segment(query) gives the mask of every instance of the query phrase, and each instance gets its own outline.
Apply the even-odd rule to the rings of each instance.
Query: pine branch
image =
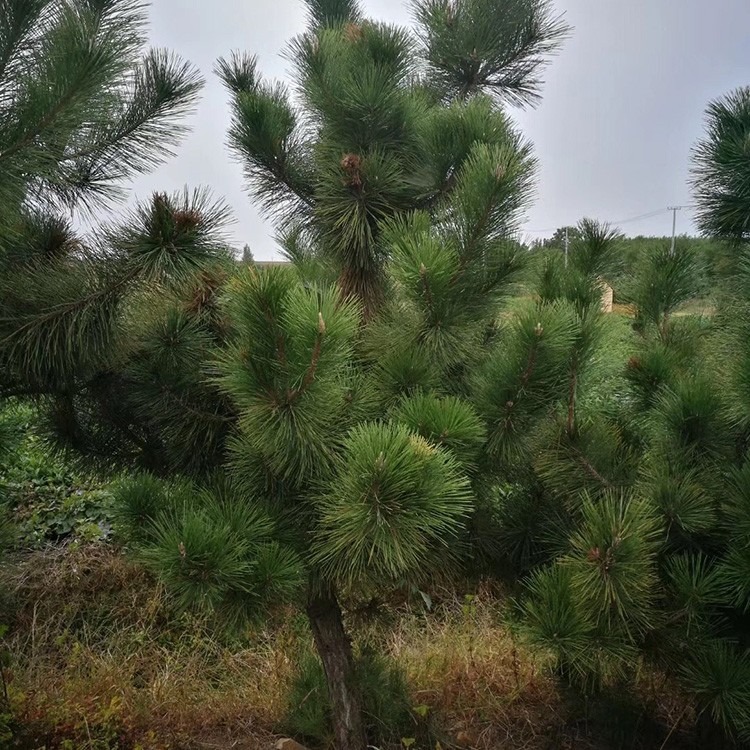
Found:
[[[432,294],[430,287],[427,269],[422,263],[419,269],[419,273],[423,288],[426,302],[429,310],[431,314],[434,314],[434,308]]]
[[[537,333],[535,329],[536,339],[533,343],[528,355],[527,363],[521,375],[515,397],[507,401],[505,405],[506,415],[505,424],[506,428],[511,426],[510,416],[512,411],[518,403],[535,370],[541,334],[544,330],[542,329]]]
[[[463,266],[469,262],[478,245],[483,238],[483,234],[489,222],[495,204],[494,195],[488,196],[483,210],[478,220],[474,225],[473,229],[464,246],[461,261]]]
[[[80,92],[80,84],[87,79],[83,72],[79,79],[72,81],[68,89],[64,91],[43,117],[21,135],[19,139],[0,151],[0,161],[15,155],[33,143],[58,117]]]
[[[314,205],[312,184],[308,175],[306,144],[299,137],[295,114],[284,87],[266,85],[256,73],[256,58],[235,54],[229,59],[219,59],[215,70],[232,96],[232,122],[229,135],[230,146],[240,160],[266,211],[272,214],[288,211],[288,202],[294,203],[295,213],[299,213],[300,207],[311,209]]]
[[[535,339],[530,350],[527,364],[520,378],[519,394],[523,392],[524,389],[527,385],[534,371],[536,364],[538,350],[544,330],[540,323],[534,328]]]
[[[323,339],[325,334],[325,324],[321,312],[318,313],[318,327],[310,363],[302,379],[300,387],[292,391],[291,400],[295,400],[298,396],[306,390],[315,378],[316,371],[320,360]]]
[[[574,351],[569,380],[567,417],[566,430],[569,437],[573,437],[575,430],[575,410],[576,404],[578,357],[577,352]]]
[[[73,161],[95,157],[103,160],[121,158],[129,158],[130,164],[125,167],[133,169],[133,159],[148,147],[155,148],[157,137],[162,154],[155,158],[163,159],[171,154],[165,150],[167,140],[175,142],[187,129],[179,124],[178,119],[189,111],[203,83],[197,69],[162,50],[152,50],[136,69],[135,82],[131,91],[123,95],[122,114],[100,133],[91,133],[91,143],[65,153],[62,161]]]
[[[57,130],[64,137],[70,134],[70,121],[61,115],[68,110],[71,118],[81,114],[74,105],[79,104],[90,109],[89,118],[101,104],[92,99],[98,84],[103,87],[111,83],[112,77],[124,74],[125,50],[130,44],[130,29],[127,24],[123,29],[101,27],[102,16],[97,17],[91,8],[78,13],[74,8],[63,6],[52,27],[39,37],[38,47],[29,56],[33,63],[30,75],[24,77],[26,88],[18,93],[15,104],[17,126],[20,131],[16,139],[4,144],[0,154],[0,159],[7,159],[25,149],[40,138],[45,132]],[[61,146],[54,138],[44,146],[53,152]],[[41,102],[44,106],[43,114],[34,110]],[[27,121],[29,113],[33,119]]]
[[[464,100],[483,89],[515,104],[533,103],[539,96],[539,72],[567,36],[569,29],[560,16],[554,16],[549,3],[544,0],[447,0],[414,0],[413,5],[428,70],[428,81],[450,99]]]
[[[78,312],[114,296],[124,286],[132,281],[138,274],[138,269],[133,269],[118,280],[103,288],[81,298],[68,302],[54,305],[41,314],[34,314],[31,319],[24,323],[7,335],[5,339],[0,339],[0,347],[7,345],[16,337],[22,336],[23,334],[36,327],[54,326],[54,321],[60,320],[69,315],[74,315]],[[0,319],[0,323],[5,324],[18,323],[16,318],[5,317]]]
[[[579,465],[593,478],[598,482],[606,489],[615,489],[615,485],[614,485],[597,471],[597,470],[586,457],[585,455],[576,448],[570,445],[570,448]]]
[[[44,14],[54,6],[56,0],[1,0],[0,5],[0,19],[3,19],[0,28],[0,87],[8,78],[7,74],[10,64],[15,60],[22,59],[24,54],[33,44],[35,37],[38,38],[48,24],[51,13]]]
[[[274,315],[272,309],[266,300],[264,300],[263,309],[264,315],[269,325],[274,332],[274,337],[276,348],[276,356],[279,363],[285,366],[287,362],[284,333]]]

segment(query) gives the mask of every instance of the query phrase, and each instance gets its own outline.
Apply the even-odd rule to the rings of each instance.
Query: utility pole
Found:
[[[568,261],[569,239],[568,231],[568,227],[566,225],[565,229],[564,244],[564,264],[567,269]]]
[[[667,210],[672,211],[673,215],[673,219],[672,234],[671,244],[670,255],[673,256],[675,252],[676,228],[676,219],[677,211],[681,210],[683,206],[670,206]]]

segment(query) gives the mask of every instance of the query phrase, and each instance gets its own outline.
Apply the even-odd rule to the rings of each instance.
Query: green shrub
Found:
[[[100,480],[76,471],[73,465],[59,455],[40,437],[35,413],[31,407],[10,402],[0,413],[0,549],[14,544],[26,548],[34,548],[66,540],[95,541],[108,538],[111,534],[112,504],[110,495]]]
[[[160,513],[171,509],[175,510],[187,505],[190,500],[191,490],[188,485],[178,483],[168,484],[149,473],[139,473],[126,477],[114,484],[111,489],[115,508],[114,519],[117,530],[127,541],[141,541],[145,538],[152,538],[154,531],[154,524]]]
[[[415,723],[404,678],[398,668],[384,657],[372,652],[364,651],[357,661],[358,675],[362,692],[367,736],[370,744],[377,747],[400,746],[402,738],[413,737],[415,733]],[[330,706],[322,664],[315,654],[309,653],[301,660],[298,673],[289,696],[285,727],[291,734],[324,747],[328,746],[332,739]]]

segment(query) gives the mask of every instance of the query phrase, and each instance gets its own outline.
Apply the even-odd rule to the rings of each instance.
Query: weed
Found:
[[[33,412],[30,407],[12,404],[0,411],[0,520],[0,549],[12,545],[24,548],[36,548],[63,541],[90,542],[109,539],[111,533],[112,502],[110,494],[100,480],[76,472],[51,449],[38,434]]]

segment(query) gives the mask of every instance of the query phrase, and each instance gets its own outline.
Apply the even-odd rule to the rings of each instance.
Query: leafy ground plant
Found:
[[[8,404],[0,414],[0,430],[3,434],[5,450],[0,457],[0,493],[8,531],[6,544],[26,548],[43,546],[50,543],[104,540],[110,538],[113,512],[111,493],[107,490],[105,481],[86,474],[56,453],[39,434],[40,428],[34,409],[18,404]]]

